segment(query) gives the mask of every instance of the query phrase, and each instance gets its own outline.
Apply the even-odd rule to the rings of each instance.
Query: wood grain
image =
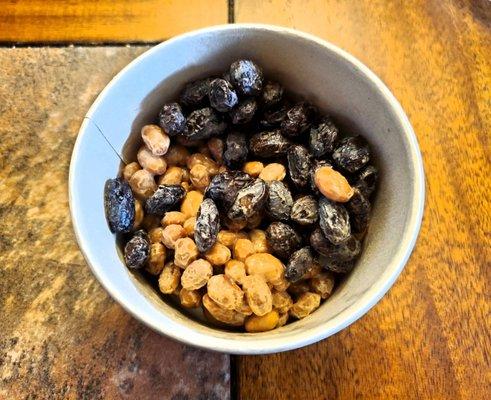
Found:
[[[73,232],[68,204],[68,168],[74,143],[85,113],[97,95],[117,72],[133,59],[149,48],[148,46],[118,47],[0,48],[0,280],[0,400],[91,399],[230,399],[229,356],[193,349],[160,335],[139,322],[113,301],[91,273],[77,245]]]
[[[227,23],[228,13],[228,0],[117,0],[74,0],[70,1],[60,0],[20,0],[16,1],[0,0],[0,42],[87,42],[95,41],[112,42],[159,41],[190,30],[210,25]]]
[[[427,183],[427,196],[424,220],[417,246],[404,272],[383,300],[362,319],[335,336],[305,349],[270,356],[238,358],[239,397],[246,400],[261,399],[483,399],[491,397],[490,278],[491,243],[490,166],[489,140],[491,129],[491,3],[485,0],[468,2],[444,0],[377,1],[289,0],[235,0],[235,22],[260,22],[284,25],[316,34],[349,51],[365,63],[386,82],[406,111],[416,132],[423,154]]]

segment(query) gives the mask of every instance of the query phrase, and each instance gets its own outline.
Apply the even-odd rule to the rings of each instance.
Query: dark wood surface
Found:
[[[140,323],[109,297],[88,268],[79,249],[73,233],[68,205],[68,171],[72,149],[85,113],[97,95],[118,71],[149,47],[120,47],[0,48],[0,329],[0,400],[119,399],[230,399],[230,358],[226,355],[194,349],[160,335]]]
[[[413,256],[392,289],[366,316],[337,335],[307,348],[275,355],[234,358],[237,372],[234,392],[240,399],[486,399],[491,397],[490,272],[491,249],[490,163],[491,109],[491,3],[486,0],[365,0],[355,1],[313,0],[237,0],[227,2],[235,22],[262,22],[289,26],[316,34],[351,52],[383,79],[402,104],[416,131],[425,164],[427,197],[423,225]],[[144,379],[144,374],[158,369],[157,380],[165,381],[166,370],[160,360],[169,341],[155,337],[112,302],[93,279],[79,286],[70,281],[92,279],[76,248],[66,210],[66,169],[79,120],[62,121],[60,115],[83,115],[94,96],[116,70],[135,55],[128,49],[107,47],[96,67],[83,57],[93,57],[88,48],[76,48],[50,59],[43,50],[36,56],[27,49],[3,49],[0,73],[3,93],[0,105],[1,148],[0,173],[1,238],[0,255],[2,324],[0,370],[0,398],[24,398],[32,391],[40,398],[61,396],[68,385],[72,398],[89,398],[92,393],[109,398],[134,395],[162,397],[166,386]],[[29,42],[111,41],[132,42],[162,39],[194,27],[226,22],[227,3],[200,0],[197,13],[176,1],[120,2],[107,14],[103,3],[76,1],[67,6],[77,22],[45,4],[41,13],[38,1],[0,2],[0,41]],[[181,374],[194,362],[221,370],[207,381],[220,392],[228,387],[224,361],[206,353],[182,357]],[[145,345],[131,350],[143,361],[142,374],[132,376],[137,392],[113,378],[132,361],[124,356],[125,337]],[[76,307],[86,310],[86,322],[81,326],[70,314]],[[116,25],[106,16],[120,12],[129,23]],[[45,147],[60,154],[61,166],[47,153],[34,154]],[[58,337],[48,328],[51,320],[66,334]],[[92,7],[97,7],[97,27],[90,29]],[[198,397],[189,374],[189,398]],[[114,341],[106,344],[104,333],[113,331]],[[50,106],[35,105],[45,97],[51,100]],[[60,316],[52,320],[47,315],[60,308]],[[61,71],[68,66],[74,72],[65,76]],[[74,74],[94,76],[88,82]],[[59,97],[69,87],[68,96],[61,101]],[[97,324],[88,316],[100,314]],[[50,75],[58,80],[44,85]],[[53,200],[64,206],[54,208]]]

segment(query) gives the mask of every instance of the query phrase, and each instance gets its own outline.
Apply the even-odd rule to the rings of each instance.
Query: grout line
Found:
[[[228,0],[228,23],[235,23],[235,0]]]
[[[231,400],[237,400],[240,398],[239,395],[240,389],[238,367],[239,360],[239,356],[234,355],[230,355],[230,396]]]

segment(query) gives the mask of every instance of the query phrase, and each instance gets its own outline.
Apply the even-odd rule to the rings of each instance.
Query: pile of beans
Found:
[[[361,251],[370,216],[370,198],[376,186],[378,171],[370,162],[370,149],[361,136],[342,136],[330,117],[320,114],[314,106],[304,101],[294,102],[278,82],[265,81],[261,69],[250,60],[239,60],[221,77],[202,79],[185,85],[178,102],[165,104],[159,113],[158,123],[144,126],[141,131],[142,144],[134,161],[124,166],[121,177],[106,181],[104,200],[110,230],[123,236],[125,264],[132,269],[143,269],[165,295],[176,296],[184,308],[202,307],[205,316],[212,322],[221,326],[244,327],[247,332],[261,332],[285,325],[288,321],[306,317],[332,294],[338,276],[351,271]]]

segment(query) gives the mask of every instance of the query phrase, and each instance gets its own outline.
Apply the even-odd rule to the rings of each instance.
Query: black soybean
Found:
[[[345,262],[332,260],[327,258],[323,256],[319,256],[319,264],[325,269],[331,272],[334,272],[340,274],[346,274],[352,271],[355,265],[355,261],[347,261]]]
[[[213,108],[220,112],[227,112],[231,110],[238,102],[238,98],[236,93],[230,83],[223,79],[218,78],[213,80],[210,84],[209,97],[210,103]]]
[[[186,85],[180,95],[180,102],[185,106],[193,108],[204,106],[208,97],[210,86],[212,79],[210,78],[206,78],[189,83]]]
[[[354,260],[361,253],[361,243],[353,236],[351,236],[341,244],[337,245],[332,244],[324,235],[321,229],[317,228],[310,234],[310,244],[315,251],[330,260],[345,262]]]
[[[184,116],[180,106],[178,103],[170,103],[164,105],[160,111],[159,116],[159,124],[169,136],[174,136],[184,131],[186,124],[186,119]]]
[[[362,214],[366,214],[370,213],[371,207],[370,203],[368,200],[359,189],[355,187],[353,194],[349,201],[345,205],[346,208],[350,213],[358,215]]]
[[[226,212],[232,205],[239,191],[246,186],[252,183],[253,179],[247,174],[241,171],[228,171],[226,172],[220,173],[214,176],[205,192],[205,197],[213,199],[218,207],[224,207]]]
[[[349,219],[349,215],[346,209],[343,205],[334,202],[324,197],[322,197],[319,202],[319,224],[326,238],[334,244],[339,244],[347,240],[351,236],[351,231]]]
[[[258,212],[262,211],[266,203],[268,196],[268,192],[267,187],[264,181],[258,178],[247,186],[239,190],[235,199],[232,205],[228,211],[227,216],[232,220],[247,220],[254,216]]]
[[[289,221],[291,211],[293,203],[293,199],[290,191],[284,183],[280,181],[273,180],[273,181],[267,183],[268,187],[268,191],[267,212],[272,219],[283,221]]]
[[[274,254],[283,259],[288,259],[292,253],[301,247],[301,236],[290,226],[281,222],[272,222],[266,230],[266,235],[269,246]]]
[[[240,168],[247,158],[248,152],[248,148],[245,133],[233,132],[228,134],[225,142],[225,150],[223,154],[223,160],[226,166],[231,169],[236,169]]]
[[[231,118],[232,124],[236,125],[240,125],[245,124],[251,122],[257,111],[257,102],[254,98],[250,98],[241,102],[232,110],[231,110],[229,114]]]
[[[199,251],[203,253],[211,249],[215,243],[220,229],[220,218],[218,210],[213,200],[208,198],[204,200],[201,204],[197,215],[195,227],[194,237],[196,245]]]
[[[273,157],[285,155],[287,151],[291,144],[291,142],[283,136],[279,130],[272,130],[274,131],[269,131],[257,133],[252,136],[250,140],[250,149],[253,154],[258,157],[263,158]]]
[[[360,235],[364,235],[367,231],[370,220],[370,215],[371,214],[368,213],[364,214],[351,214],[350,217],[350,223],[351,229],[353,234]]]
[[[318,202],[314,197],[310,195],[306,195],[299,198],[293,203],[290,216],[291,220],[301,225],[312,225],[317,221],[318,217]]]
[[[302,134],[307,131],[310,127],[312,123],[315,116],[315,108],[311,105],[305,102],[302,102],[295,105],[289,109],[284,120],[282,121],[281,125],[282,133],[288,137],[296,137]]]
[[[298,281],[308,272],[315,266],[314,258],[313,257],[309,246],[300,249],[294,252],[291,256],[287,264],[285,272],[285,276],[287,280],[294,283]]]
[[[378,171],[375,166],[370,165],[366,167],[359,173],[358,178],[354,185],[356,187],[363,193],[366,198],[369,198],[372,193],[375,190],[378,178]]]
[[[249,96],[253,96],[257,95],[261,92],[263,84],[263,77],[261,69],[253,61],[247,60],[238,60],[231,64],[229,72],[231,82],[241,95]]]
[[[148,198],[145,203],[145,211],[149,214],[162,215],[166,212],[171,210],[177,206],[181,201],[184,197],[186,192],[184,188],[180,185],[160,185],[151,197]]]
[[[323,157],[332,153],[334,146],[338,136],[338,130],[337,128],[329,117],[324,117],[316,126],[312,127],[310,131],[309,144],[312,155],[317,158]]]
[[[148,236],[145,231],[141,230],[135,232],[133,236],[127,243],[124,248],[124,256],[125,262],[128,268],[134,269],[138,269],[143,267],[147,261],[149,257],[150,251],[150,244]]]
[[[275,82],[268,81],[264,86],[262,93],[262,97],[261,98],[263,107],[268,108],[272,107],[279,103],[282,99],[284,90],[282,86],[279,83]]]
[[[340,167],[351,173],[353,173],[359,170],[369,162],[370,158],[370,153],[367,144],[358,136],[350,137],[343,139],[335,150],[332,155],[334,162]]]
[[[135,217],[135,203],[133,194],[128,183],[121,178],[117,178],[115,179],[108,179],[105,184],[104,191],[104,205],[106,217],[111,232],[116,233],[127,233],[132,229]]]
[[[300,189],[305,187],[308,183],[311,172],[312,166],[311,156],[308,150],[304,146],[298,145],[294,145],[289,148],[287,153],[288,167],[290,177],[295,186]]]
[[[290,107],[288,103],[283,103],[271,109],[267,109],[262,115],[259,124],[265,128],[278,128],[284,120]]]
[[[219,115],[210,107],[199,109],[194,111],[188,116],[185,130],[183,134],[185,138],[193,140],[198,139],[206,139],[211,137],[220,135],[225,132],[227,125]]]

